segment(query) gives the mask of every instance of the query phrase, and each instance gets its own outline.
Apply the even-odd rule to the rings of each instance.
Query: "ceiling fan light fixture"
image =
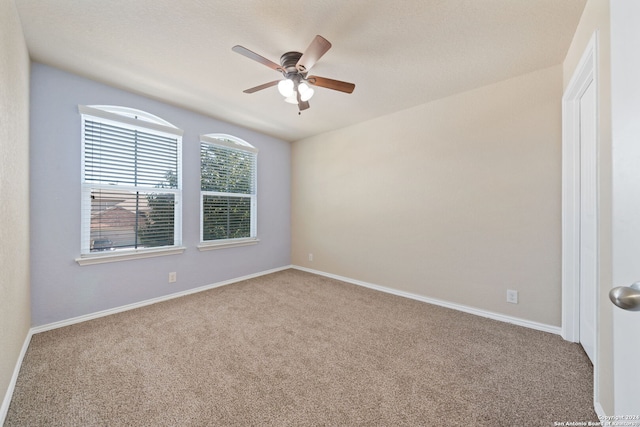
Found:
[[[307,89],[303,91],[300,91],[301,97],[300,95],[301,101],[308,101],[314,95],[314,91],[311,87],[310,89],[307,85]]]
[[[283,79],[276,80],[242,91],[246,93],[252,93],[276,86],[287,103],[297,104],[300,111],[308,109],[309,105],[308,101],[314,94],[314,89],[310,85],[351,94],[356,86],[352,83],[312,75],[307,78],[307,74],[313,66],[331,47],[331,43],[321,36],[317,35],[303,53],[295,51],[285,52],[280,58],[280,65],[238,44],[232,48],[233,51],[261,64],[282,74]]]
[[[297,96],[295,90],[291,95],[285,98],[285,102],[292,104],[298,104]]]
[[[294,93],[294,83],[292,80],[288,79],[283,79],[285,80],[281,80],[278,84],[278,89],[281,95],[285,97],[286,98],[291,97]]]

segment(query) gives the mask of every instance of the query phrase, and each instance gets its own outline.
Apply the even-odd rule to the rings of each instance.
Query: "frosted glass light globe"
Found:
[[[294,90],[294,84],[292,80],[286,79],[285,80],[281,80],[278,84],[278,89],[281,95],[285,97],[289,97],[293,94]]]

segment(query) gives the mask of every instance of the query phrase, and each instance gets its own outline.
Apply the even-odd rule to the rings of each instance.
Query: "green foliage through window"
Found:
[[[211,196],[203,195],[203,241],[211,240],[245,238],[251,237],[250,233],[251,229],[251,199],[247,197],[237,197]]]
[[[170,246],[174,244],[174,223],[175,201],[175,195],[168,193],[152,193],[146,195],[149,210],[147,213],[145,220],[140,229],[140,242],[146,247]]]

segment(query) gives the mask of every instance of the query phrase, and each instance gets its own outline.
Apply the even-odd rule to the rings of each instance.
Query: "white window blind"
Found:
[[[181,153],[181,137],[178,130],[171,129],[167,132],[149,126],[149,114],[142,112],[146,119],[136,122],[135,110],[119,108],[128,112],[120,123],[118,115],[84,106],[82,117],[83,137],[82,254],[93,254],[121,250],[143,250],[147,248],[169,247],[180,245]],[[161,120],[159,128],[166,127],[166,122]]]
[[[256,239],[256,179],[257,151],[245,141],[237,142],[231,137],[207,138],[203,137],[201,143],[201,242],[233,240],[238,239]]]

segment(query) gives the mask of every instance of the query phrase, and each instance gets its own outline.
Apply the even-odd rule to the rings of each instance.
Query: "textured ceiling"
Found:
[[[317,0],[313,1],[273,0],[16,0],[28,47],[33,60],[291,141],[340,128],[467,90],[561,63],[566,53],[586,0]],[[286,51],[304,51],[316,34],[324,35],[334,46],[313,68],[311,74],[356,83],[356,90],[350,95],[317,87],[310,109],[298,115],[296,106],[285,103],[275,87],[249,95],[242,90],[280,78],[278,73],[231,51],[234,45],[239,44],[275,62]]]

